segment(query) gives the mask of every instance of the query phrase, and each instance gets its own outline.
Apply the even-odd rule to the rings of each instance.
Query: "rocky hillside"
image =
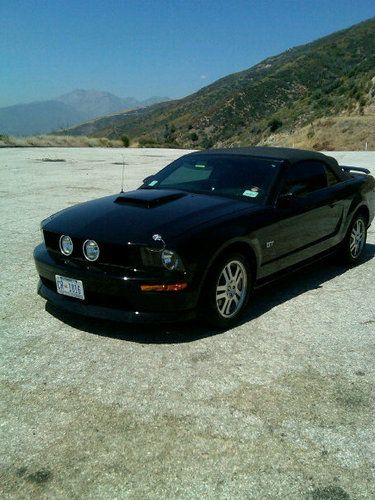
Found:
[[[223,78],[192,95],[180,100],[156,105],[143,110],[120,113],[84,124],[66,131],[67,134],[117,138],[126,133],[135,144],[146,145],[167,145],[189,147],[211,147],[266,143],[277,134],[289,135],[326,117],[375,115],[375,17],[348,29],[340,31],[308,44],[290,49],[279,55],[267,59],[249,69]]]

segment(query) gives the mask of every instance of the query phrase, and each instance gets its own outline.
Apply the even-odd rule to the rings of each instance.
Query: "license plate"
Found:
[[[82,281],[57,275],[55,276],[56,282],[57,292],[60,294],[76,298],[83,300],[84,298],[84,290]]]

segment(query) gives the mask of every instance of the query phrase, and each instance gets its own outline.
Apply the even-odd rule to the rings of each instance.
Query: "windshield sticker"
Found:
[[[195,164],[195,168],[206,168],[206,165],[202,164]]]
[[[153,186],[157,184],[159,182],[156,180],[154,180],[147,185],[152,186]]]
[[[249,190],[245,190],[242,194],[244,195],[242,196],[252,197],[253,197],[253,198],[258,196],[259,192],[257,191]]]

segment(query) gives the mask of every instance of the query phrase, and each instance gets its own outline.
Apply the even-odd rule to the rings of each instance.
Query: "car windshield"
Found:
[[[227,197],[255,203],[264,203],[267,198],[282,161],[278,160],[259,158],[229,154],[225,155],[207,155],[202,154],[182,157],[166,167],[157,174],[146,179],[141,188],[146,189],[174,189],[188,192]]]

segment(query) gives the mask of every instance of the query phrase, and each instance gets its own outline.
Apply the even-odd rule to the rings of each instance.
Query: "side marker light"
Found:
[[[184,283],[165,284],[151,285],[141,285],[141,291],[146,292],[153,292],[174,291],[180,291],[186,289],[188,285],[186,282],[182,282]]]

